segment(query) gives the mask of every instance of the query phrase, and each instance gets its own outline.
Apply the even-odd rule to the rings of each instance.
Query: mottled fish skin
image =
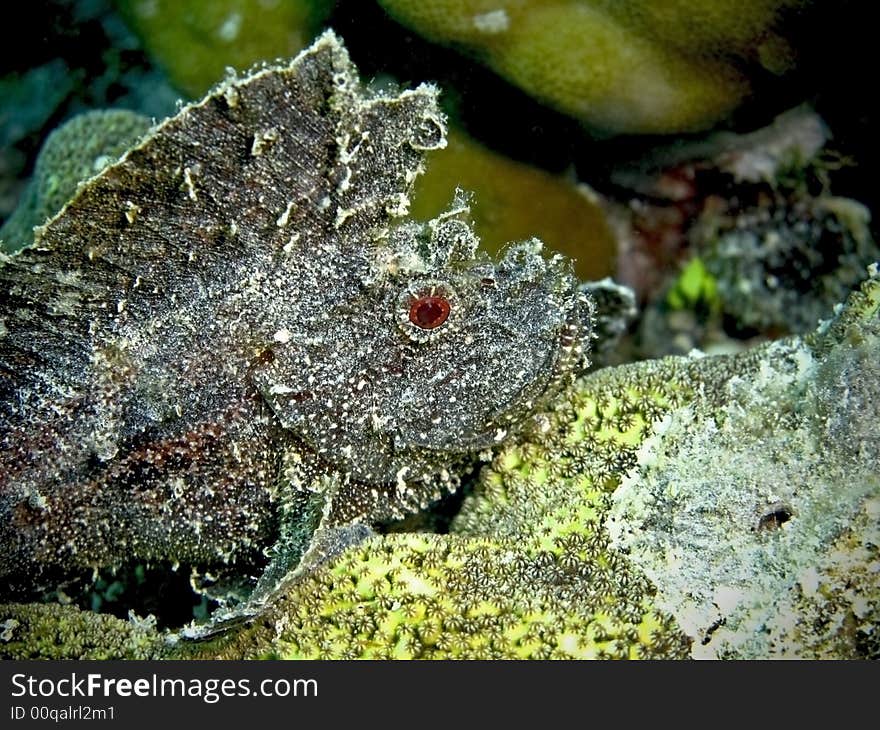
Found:
[[[156,127],[140,144],[81,188],[61,213],[37,230],[34,245],[0,263],[0,577],[33,580],[43,571],[119,565],[132,559],[225,564],[267,547],[301,495],[320,495],[325,526],[399,517],[441,496],[478,457],[526,426],[542,404],[586,365],[593,304],[577,287],[568,260],[542,255],[538,241],[514,245],[498,264],[479,254],[464,200],[427,225],[400,222],[426,151],[445,146],[445,123],[431,85],[385,97],[364,91],[339,39],[328,32],[292,62],[224,82],[208,96]]]

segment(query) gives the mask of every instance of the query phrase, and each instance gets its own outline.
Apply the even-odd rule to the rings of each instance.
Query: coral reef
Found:
[[[543,101],[606,133],[674,133],[708,128],[734,110],[751,91],[753,77],[786,72],[795,63],[796,53],[783,32],[785,13],[810,5],[802,0],[749,0],[745,3],[728,0],[702,5],[687,3],[608,2],[603,0],[560,0],[527,2],[512,0],[378,0],[393,17],[435,41],[455,46],[481,59],[501,75]]]
[[[5,252],[16,251],[32,243],[34,227],[42,224],[59,212],[65,203],[73,197],[78,184],[96,175],[105,167],[114,162],[148,131],[151,125],[150,119],[126,110],[91,111],[78,116],[56,130],[48,137],[37,159],[33,177],[15,212],[0,229],[0,245]]]
[[[334,0],[285,0],[281,2],[266,2],[262,0],[224,0],[207,3],[197,0],[115,0],[115,5],[134,32],[138,34],[148,52],[158,60],[176,87],[191,97],[200,97],[222,77],[227,66],[244,71],[257,62],[295,55],[309,44],[334,4]]]
[[[0,604],[0,656],[7,659],[139,659],[158,658],[164,650],[165,640],[156,631],[153,621],[123,620],[110,616],[84,612],[68,606],[29,604]]]

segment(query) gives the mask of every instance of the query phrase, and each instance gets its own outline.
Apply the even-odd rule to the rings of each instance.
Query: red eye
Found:
[[[410,305],[409,320],[415,325],[423,329],[433,329],[438,327],[446,321],[450,313],[450,304],[445,298],[437,296],[425,296],[414,300]]]

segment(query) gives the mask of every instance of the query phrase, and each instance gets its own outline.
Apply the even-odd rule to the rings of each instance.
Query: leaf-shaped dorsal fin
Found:
[[[270,248],[284,236],[279,221],[290,227],[321,228],[330,215],[319,205],[331,190],[326,174],[332,161],[339,116],[332,99],[343,83],[351,84],[355,73],[341,44],[333,35],[326,35],[286,66],[264,68],[241,80],[227,79],[202,100],[190,105],[155,128],[143,142],[82,187],[72,201],[36,235],[34,257],[56,259],[58,269],[78,267],[88,271],[88,279],[100,278],[111,288],[133,284],[136,277],[160,285],[199,268],[198,260],[228,259],[243,248]]]
[[[37,320],[56,315],[50,301],[66,301],[70,330],[79,331],[85,320],[118,323],[119,317],[146,317],[223,285],[223,281],[240,281],[280,264],[301,267],[318,255],[326,263],[338,255],[363,253],[365,241],[406,209],[406,196],[421,168],[425,150],[445,145],[445,122],[436,105],[436,89],[427,85],[396,95],[373,94],[362,88],[341,40],[329,30],[287,65],[260,68],[243,77],[224,80],[204,98],[155,127],[143,141],[82,186],[61,212],[36,231],[35,244],[0,270],[0,286],[12,288],[21,276],[28,278],[27,296],[10,303],[10,310],[30,306]]]

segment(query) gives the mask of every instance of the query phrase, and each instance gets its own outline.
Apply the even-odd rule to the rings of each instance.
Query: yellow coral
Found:
[[[539,99],[603,131],[614,133],[670,133],[705,129],[730,113],[750,92],[749,67],[761,65],[775,74],[786,70],[794,63],[794,51],[778,30],[783,12],[810,4],[805,0],[729,0],[700,4],[675,0],[664,2],[580,0],[378,0],[393,17],[435,41],[454,45],[480,58],[506,78]]]
[[[24,660],[29,659],[139,659],[156,658],[161,654],[162,640],[152,621],[124,621],[109,615],[97,615],[68,606],[31,604],[27,605],[0,604],[0,658]]]

